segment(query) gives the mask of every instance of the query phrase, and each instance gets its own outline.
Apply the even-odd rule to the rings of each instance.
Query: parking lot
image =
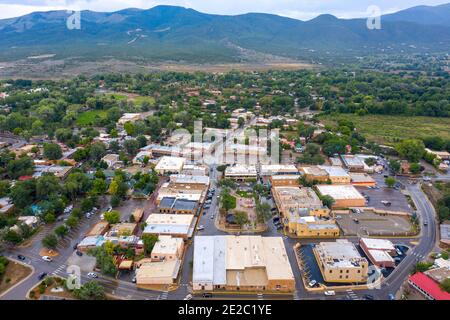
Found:
[[[344,235],[349,236],[354,236],[381,235],[392,236],[403,235],[407,232],[411,231],[411,224],[408,218],[402,216],[388,215],[380,215],[368,210],[360,213],[354,213],[337,215],[336,220]]]
[[[385,184],[384,179],[384,175],[380,174],[373,174],[372,177],[377,183],[377,188],[361,187],[357,187],[358,191],[362,194],[368,196],[369,198],[367,206],[372,207],[378,209],[383,209],[391,211],[398,211],[407,212],[411,213],[413,211],[408,202],[406,198],[402,193],[400,187],[392,188],[388,188]],[[392,204],[389,206],[385,206],[381,201],[387,201]]]

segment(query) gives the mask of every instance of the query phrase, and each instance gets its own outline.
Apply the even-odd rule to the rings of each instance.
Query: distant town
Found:
[[[332,71],[302,71],[232,72],[221,74],[195,73],[157,73],[145,75],[102,75],[57,81],[0,80],[0,253],[0,298],[6,300],[193,300],[246,298],[264,300],[279,298],[293,300],[450,300],[450,172],[450,135],[448,126],[441,131],[420,131],[420,120],[430,115],[420,114],[419,107],[435,105],[443,114],[429,118],[448,121],[449,104],[437,90],[448,90],[448,78],[435,76],[437,96],[423,95],[420,99],[408,93],[376,92],[363,81],[368,77],[391,83],[419,86],[425,75],[414,76]],[[414,107],[417,128],[401,127],[393,135],[375,136],[362,123],[369,117],[378,117],[377,127],[406,113]],[[381,109],[395,107],[398,113],[387,115]],[[399,102],[400,96],[411,99],[410,106]],[[361,93],[349,93],[354,85]]]

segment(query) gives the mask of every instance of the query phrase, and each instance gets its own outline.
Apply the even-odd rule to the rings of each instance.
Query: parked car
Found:
[[[73,246],[73,250],[77,250],[78,246],[78,243],[77,243]]]
[[[17,257],[19,260],[24,261],[26,259],[25,256],[19,254]]]
[[[47,262],[52,262],[52,258],[48,256],[43,256],[42,259],[43,260]]]
[[[310,286],[308,287],[314,287],[317,283],[317,281],[315,280],[311,280],[308,285]]]
[[[203,225],[201,225],[196,229],[199,231],[201,231],[205,229]]]
[[[428,221],[424,221],[423,224],[425,226],[429,225],[428,224]]]
[[[84,255],[83,254],[82,252],[77,250],[76,253],[76,255],[80,257]]]
[[[110,212],[112,211],[112,206],[108,206],[107,210],[105,211]]]
[[[136,276],[134,276],[131,281],[133,282],[131,283],[136,283],[137,279],[136,281]]]
[[[93,272],[90,272],[86,275],[90,278],[98,278],[98,275],[97,274]]]
[[[364,294],[364,299],[367,300],[374,300],[374,297],[372,295],[368,294],[366,294],[365,296]]]
[[[182,300],[191,300],[193,296],[190,294],[189,294]]]
[[[47,275],[47,273],[45,272],[43,272],[39,274],[38,277],[39,280],[43,280]]]
[[[329,290],[330,291],[326,291],[323,293],[327,296],[334,296],[336,294],[335,291]]]

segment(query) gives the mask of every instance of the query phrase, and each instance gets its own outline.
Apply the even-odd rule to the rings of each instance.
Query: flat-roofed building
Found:
[[[272,192],[276,206],[280,215],[284,218],[289,217],[289,212],[296,212],[300,209],[308,209],[310,215],[322,217],[328,216],[330,211],[327,207],[324,206],[318,196],[311,188],[297,187],[286,187],[272,187]]]
[[[314,216],[302,215],[300,209],[299,211],[289,212],[287,219],[287,226],[288,232],[298,237],[303,238],[335,238],[339,237],[340,231],[334,220],[325,220]]]
[[[330,157],[329,159],[332,166],[342,167],[343,165],[343,164],[340,158],[336,157]]]
[[[300,175],[274,175],[269,178],[269,180],[271,184],[271,186],[275,187],[278,186],[299,186],[299,183]]]
[[[261,165],[261,176],[265,176],[284,175],[297,175],[300,173],[299,172],[296,166],[292,165]]]
[[[374,186],[376,185],[376,181],[369,175],[365,173],[361,173],[351,172],[349,173],[351,180],[351,184],[355,186]]]
[[[165,260],[158,262],[147,262],[142,264],[136,271],[136,285],[139,287],[144,289],[149,288],[153,285],[171,285],[175,283],[179,273],[181,266],[181,261],[177,259],[173,260]]]
[[[152,144],[144,147],[139,150],[144,151],[148,151],[152,153],[153,158],[157,158],[167,156],[180,156],[181,154],[181,148],[177,146],[164,146],[156,144]]]
[[[439,283],[434,280],[426,274],[421,272],[417,272],[409,277],[408,284],[430,300],[441,300],[446,301],[450,300],[450,293],[447,292],[440,288]]]
[[[163,175],[166,174],[180,173],[182,171],[184,164],[186,160],[183,158],[179,157],[175,157],[163,156],[158,162],[155,168],[156,172]]]
[[[181,174],[185,175],[200,176],[207,176],[209,172],[209,170],[208,166],[204,165],[186,164],[185,164],[181,173]]]
[[[358,157],[354,155],[341,155],[341,158],[345,166],[349,171],[356,172],[363,172],[365,167],[364,164],[364,162]]]
[[[332,207],[333,209],[340,208],[358,207],[362,207],[366,206],[366,200],[358,191],[354,186],[350,185],[317,185],[316,187],[319,193],[323,196],[328,196],[332,197],[335,201]]]
[[[333,283],[363,283],[367,281],[368,273],[368,263],[367,259],[361,256],[354,244],[345,239],[341,239],[334,242],[322,242],[316,245],[313,250],[315,256],[323,277],[326,282]]]
[[[349,175],[343,168],[336,166],[312,166],[310,167],[302,167],[301,169],[304,173],[304,175],[307,181],[311,182],[315,181],[320,182],[327,182],[329,181],[334,184],[349,184],[351,180]]]
[[[181,184],[191,186],[209,187],[210,182],[210,178],[208,176],[192,175],[188,175],[178,174],[176,175],[171,175],[170,178],[170,183],[175,184]]]
[[[442,161],[443,160],[450,160],[450,153],[446,151],[434,151],[430,149],[426,148],[426,152],[430,153],[436,156],[437,159]]]
[[[161,199],[161,200],[158,206],[158,210],[160,213],[175,214],[189,214],[194,215],[197,211],[199,203],[198,200],[193,200],[171,197],[165,197]]]
[[[371,262],[375,265],[379,267],[391,267],[391,268],[395,266],[395,262],[392,257],[396,255],[396,249],[391,241],[382,239],[360,238],[360,246]]]
[[[295,280],[283,241],[280,237],[240,236],[196,236],[194,244],[193,291],[258,291],[281,292],[291,292],[295,290]]]
[[[100,160],[106,163],[108,167],[108,169],[114,169],[118,168],[123,164],[119,159],[119,155],[117,154],[107,154]]]
[[[85,236],[88,237],[93,236],[97,236],[104,235],[109,229],[109,223],[106,221],[100,221],[94,225],[86,234]]]
[[[173,237],[169,235],[160,235],[151,252],[151,257],[152,261],[174,260],[182,258],[184,249],[184,242],[182,238]]]
[[[257,179],[257,173],[256,166],[254,165],[239,165],[237,164],[232,166],[228,166],[225,171],[225,177],[231,179],[237,180],[239,181],[243,181],[251,179]]]
[[[146,222],[146,226],[143,231],[143,234],[167,235],[171,235],[175,237],[180,237],[186,239],[192,237],[194,229],[194,222],[195,218],[194,215],[186,214],[179,215],[175,214],[163,214],[153,213],[147,218]]]
[[[448,221],[444,221],[440,226],[440,244],[444,247],[450,247],[450,221],[446,220]]]
[[[141,113],[124,113],[122,117],[117,121],[118,125],[122,126],[128,122],[135,122],[143,119],[143,114]]]

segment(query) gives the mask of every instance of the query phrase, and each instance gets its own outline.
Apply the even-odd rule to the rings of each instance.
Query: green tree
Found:
[[[399,154],[402,157],[410,161],[411,162],[418,162],[423,156],[425,152],[425,148],[424,144],[421,140],[411,139],[406,139],[396,145],[396,150]]]
[[[61,148],[58,144],[54,143],[48,143],[44,144],[44,155],[47,159],[52,160],[57,160],[61,158],[62,156],[62,152]]]
[[[94,281],[90,281],[85,284],[78,289],[74,289],[73,293],[76,298],[80,300],[103,300],[107,299],[105,294],[104,289],[98,282]]]
[[[69,230],[68,229],[65,225],[61,225],[57,227],[56,227],[54,231],[55,235],[56,235],[62,238],[66,236],[67,235]]]
[[[145,254],[150,254],[152,251],[154,246],[158,240],[158,237],[155,235],[149,234],[146,234],[142,235],[142,242],[143,240]]]
[[[106,212],[104,214],[104,218],[108,223],[112,224],[116,224],[120,222],[120,212],[116,211],[112,210],[114,211]]]
[[[268,221],[272,216],[271,207],[268,203],[262,203],[258,202],[255,209],[257,216],[259,222],[264,223]]]
[[[335,202],[335,199],[332,197],[328,195],[324,195],[326,196],[321,196],[320,198],[324,206],[328,207],[330,210]]]
[[[221,194],[221,206],[227,211],[231,210],[236,208],[236,198],[233,196],[229,194],[230,193],[224,190]]]
[[[51,233],[49,234],[47,234],[42,240],[42,244],[45,248],[50,249],[56,249],[56,248],[58,244],[58,240],[55,234]]]
[[[440,288],[445,291],[449,293],[450,293],[450,278],[447,278],[440,283]]]
[[[236,211],[234,214],[235,220],[236,222],[241,228],[248,223],[249,223],[248,216],[246,212],[242,211]]]
[[[396,183],[396,179],[392,177],[389,177],[385,178],[385,184],[390,188],[392,188]]]

